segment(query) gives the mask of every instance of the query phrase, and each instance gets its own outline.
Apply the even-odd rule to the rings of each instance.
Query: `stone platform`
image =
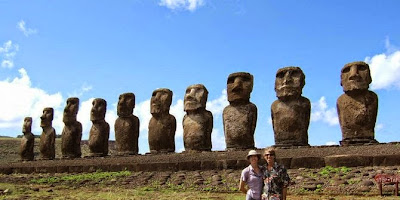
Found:
[[[108,171],[118,171],[126,169],[132,171],[178,171],[185,170],[189,171],[204,170],[241,169],[248,165],[246,158],[247,151],[219,151],[195,153],[178,153],[149,155],[151,154],[121,157],[117,156],[82,158],[69,160],[65,159],[45,160],[41,160],[21,162],[0,163],[0,173],[6,174],[15,173],[67,173],[92,172],[97,170]],[[304,147],[282,148],[277,149],[277,160],[288,168],[296,169],[301,168],[320,168],[326,166],[338,167],[341,166],[353,167],[362,166],[391,166],[400,165],[400,142],[391,142],[393,143],[375,144],[343,147],[339,146],[318,146]],[[261,154],[264,149],[258,149]],[[266,163],[262,158],[261,163]]]

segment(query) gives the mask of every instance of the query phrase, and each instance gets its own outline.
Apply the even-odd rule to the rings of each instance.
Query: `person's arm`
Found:
[[[286,200],[287,193],[287,189],[290,183],[290,178],[287,172],[286,168],[283,167],[282,172],[283,170],[283,183],[284,181],[282,192],[282,199],[285,200]]]
[[[286,200],[287,192],[287,187],[284,187],[282,191],[282,200]]]
[[[247,189],[245,187],[245,182],[241,179],[240,178],[239,190],[244,193],[247,194]]]

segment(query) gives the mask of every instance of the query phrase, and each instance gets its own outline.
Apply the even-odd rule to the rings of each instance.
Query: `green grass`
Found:
[[[322,168],[319,173],[320,174],[323,176],[327,176],[331,173],[340,173],[340,172],[344,174],[346,174],[351,171],[351,168],[345,167],[346,166],[340,167],[335,168],[331,166],[327,166],[323,168]]]
[[[55,183],[63,182],[64,181],[75,182],[79,182],[87,180],[90,181],[95,180],[101,180],[110,179],[118,177],[123,177],[131,175],[130,171],[111,172],[107,172],[95,171],[97,172],[89,173],[85,173],[73,175],[66,175],[58,177],[48,177],[30,180],[31,183],[41,184],[46,183],[50,184]]]
[[[179,191],[166,189],[152,190],[149,191],[148,188],[144,187],[129,189],[116,186],[91,186],[75,188],[63,185],[57,186],[31,184],[27,185],[21,184],[12,184],[0,183],[0,189],[4,190],[8,188],[10,192],[6,194],[0,195],[0,199],[38,199],[42,200],[47,199],[77,199],[100,200],[117,200],[132,199],[136,200],[146,199],[169,200],[241,200],[245,199],[245,194],[237,192],[222,193],[212,192],[186,191],[183,190]],[[373,196],[361,196],[339,195],[307,194],[289,194],[286,200],[367,200],[397,200],[400,198],[398,197],[391,196],[381,197],[377,195]],[[39,188],[39,191],[34,191],[33,188]]]

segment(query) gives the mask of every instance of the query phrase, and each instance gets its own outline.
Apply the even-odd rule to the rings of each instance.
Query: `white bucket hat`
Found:
[[[246,157],[248,160],[250,156],[256,155],[258,158],[259,160],[261,158],[261,154],[254,150],[250,150],[248,153],[247,157]]]

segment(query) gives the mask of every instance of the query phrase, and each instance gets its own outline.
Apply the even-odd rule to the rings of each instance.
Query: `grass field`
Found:
[[[150,190],[146,187],[134,189],[126,189],[118,187],[85,187],[77,188],[64,186],[52,187],[48,185],[47,186],[31,184],[27,185],[17,185],[0,183],[0,190],[6,190],[2,188],[8,189],[7,194],[0,195],[0,199],[78,199],[94,199],[98,200],[103,199],[107,200],[108,199],[136,199],[179,200],[188,200],[195,199],[204,200],[208,199],[219,200],[241,200],[245,199],[245,195],[237,192],[231,193],[219,193],[209,192],[187,191],[165,190]],[[289,195],[287,199],[290,200],[364,200],[379,200],[383,199],[388,200],[392,200],[399,199],[399,197],[361,196],[340,196],[324,195],[309,194],[305,195]]]
[[[228,174],[222,176],[223,180],[223,185],[218,189],[210,185],[212,176],[207,174],[207,172],[200,172],[205,180],[201,187],[194,187],[189,180],[192,176],[190,172],[186,172],[186,182],[181,185],[175,185],[172,181],[178,174],[172,174],[168,182],[161,186],[156,173],[142,184],[137,177],[142,177],[149,173],[132,172],[128,171],[112,172],[99,172],[75,174],[20,174],[0,175],[0,199],[97,199],[176,199],[180,200],[189,199],[207,199],[222,200],[227,199],[231,200],[240,199],[245,199],[245,195],[237,191],[237,182],[240,175],[240,171],[234,171],[234,177],[230,181]],[[391,196],[379,197],[375,186],[372,186],[371,192],[363,193],[353,196],[342,193],[328,194],[323,191],[325,186],[313,191],[307,191],[302,188],[299,181],[298,187],[294,186],[290,188],[289,193],[288,200],[366,200],[378,200],[376,199],[396,200],[400,199],[400,197],[393,196],[392,190],[385,193]],[[343,178],[349,173],[360,169],[343,168],[332,168],[326,167],[318,170],[304,169],[296,174],[311,179],[315,179],[320,180],[325,177],[336,177],[339,175]],[[13,162],[19,160],[18,152],[20,139],[10,138],[0,138],[0,162]],[[353,177],[348,179],[348,185],[341,185],[335,186],[339,189],[360,183],[362,179]],[[57,155],[60,156],[60,139],[57,139],[56,146]],[[82,145],[83,154],[87,153],[87,145]],[[398,173],[400,173],[400,168],[396,168]],[[34,152],[39,152],[36,148]],[[222,175],[222,171],[217,172]],[[355,175],[363,174],[359,172]],[[293,178],[297,177],[293,174]]]

